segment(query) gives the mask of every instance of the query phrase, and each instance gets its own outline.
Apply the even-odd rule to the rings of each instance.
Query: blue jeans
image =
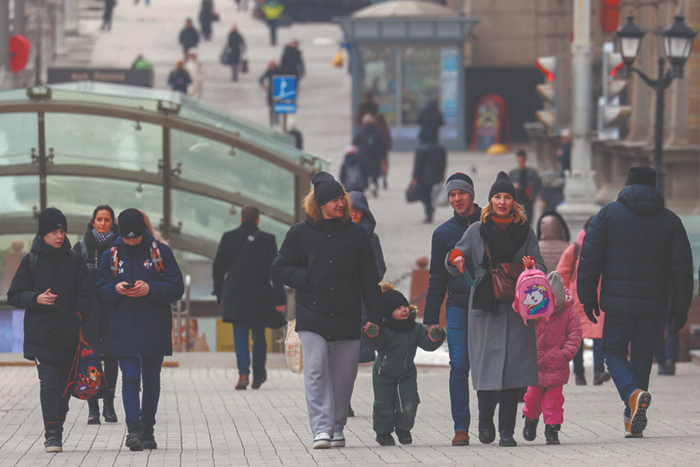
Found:
[[[638,389],[648,390],[650,374],[660,327],[664,326],[665,315],[661,313],[655,316],[622,317],[614,314],[606,313],[603,332],[603,351],[606,364],[620,396],[625,404],[625,416],[629,417],[628,399]],[[628,361],[628,347],[630,356]]]
[[[674,363],[678,361],[679,355],[679,333],[674,331],[675,323],[671,324],[673,325],[660,327],[659,332],[659,339],[657,343],[655,354],[656,360],[659,365],[665,365],[666,361],[670,359]],[[664,335],[664,331],[666,331],[666,336]]]
[[[468,310],[458,307],[451,307],[446,309],[447,337],[450,360],[450,375],[449,386],[452,418],[454,423],[454,431],[464,430],[468,431],[470,425],[469,390],[469,374],[470,366],[468,350]]]
[[[160,375],[164,356],[148,356],[146,357],[119,357],[119,364],[122,374],[122,394],[127,426],[133,423],[139,423],[143,425],[155,425],[155,420],[160,394]],[[141,381],[143,381],[143,388],[142,400],[139,399],[139,391],[141,387]]]
[[[594,371],[604,371],[605,367],[602,346],[602,339],[593,339]],[[574,374],[578,375],[582,375],[585,373],[583,360],[584,346],[583,340],[580,347],[573,360],[574,366]]]
[[[234,324],[234,346],[236,354],[239,375],[249,375],[251,362],[249,350],[249,344],[250,332],[252,329],[253,339],[253,376],[254,380],[263,378],[265,373],[266,356],[267,346],[264,326],[250,326],[243,324]]]

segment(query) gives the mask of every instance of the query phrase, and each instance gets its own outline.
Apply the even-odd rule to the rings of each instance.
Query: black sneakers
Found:
[[[62,428],[57,428],[53,429],[45,429],[45,453],[56,453],[63,452],[62,447]]]
[[[611,376],[608,371],[604,370],[596,370],[594,374],[594,385],[601,385],[605,382],[609,381],[611,378]]]
[[[375,438],[379,445],[382,446],[395,446],[395,441],[392,435],[390,434],[377,434],[376,438]]]
[[[582,374],[576,374],[575,379],[575,384],[578,385],[587,385],[587,382],[584,375]]]
[[[88,400],[89,411],[87,425],[101,425],[100,417],[99,404],[97,399],[93,398]]]
[[[545,437],[547,445],[559,445],[560,443],[558,436],[558,433],[562,425],[558,424],[556,425],[545,425]]]
[[[540,418],[532,419],[534,418],[529,418],[523,415],[524,420],[523,437],[526,441],[534,441],[536,438],[537,426]]]
[[[399,443],[403,445],[408,445],[412,443],[412,437],[410,431],[406,430],[401,430],[397,429],[395,430]]]
[[[157,449],[157,444],[154,437],[154,429],[153,425],[145,424],[143,434],[143,439],[142,448],[151,450],[153,449]]]
[[[143,451],[143,426],[139,423],[133,423],[128,426],[128,433],[126,437],[125,444],[131,451]]]
[[[499,443],[499,447],[515,447],[517,446],[517,442],[515,440],[512,435],[502,435],[500,438]]]

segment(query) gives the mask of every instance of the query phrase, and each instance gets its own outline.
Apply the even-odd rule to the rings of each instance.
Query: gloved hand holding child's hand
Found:
[[[429,332],[429,336],[430,340],[437,343],[438,342],[444,337],[445,331],[438,327],[434,327],[436,328],[432,328]]]
[[[364,330],[368,337],[373,338],[378,336],[379,332],[379,328],[380,327],[375,324],[368,322],[367,323]]]

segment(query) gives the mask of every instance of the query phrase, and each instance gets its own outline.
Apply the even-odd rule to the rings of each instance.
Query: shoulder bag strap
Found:
[[[490,252],[488,244],[486,240],[484,240],[484,245],[485,251],[489,261],[489,267],[492,271],[493,269],[493,265],[492,265]]]
[[[245,244],[240,251],[234,260],[228,270],[232,270],[233,268],[238,262],[244,252],[255,239],[260,231],[258,230],[252,234],[247,237],[247,240]]]

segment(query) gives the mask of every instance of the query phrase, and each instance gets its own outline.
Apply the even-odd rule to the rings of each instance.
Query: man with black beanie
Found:
[[[455,435],[452,441],[453,446],[469,445],[470,410],[469,405],[469,375],[470,367],[468,351],[468,331],[467,320],[471,287],[462,276],[451,276],[444,265],[444,259],[462,237],[471,224],[480,220],[481,208],[474,203],[475,190],[472,179],[467,174],[456,172],[448,178],[445,185],[449,202],[453,209],[453,216],[435,230],[432,237],[429,286],[426,298],[423,323],[427,325],[429,330],[439,328],[441,307],[447,294],[446,311],[446,318],[451,370],[449,383],[451,410],[454,426]],[[473,276],[473,267],[470,272]]]
[[[648,392],[650,373],[658,336],[667,322],[678,332],[686,323],[694,289],[692,253],[687,234],[680,218],[664,206],[664,197],[656,187],[656,172],[648,166],[630,168],[626,186],[619,194],[617,200],[604,206],[590,223],[582,245],[577,273],[577,293],[589,320],[596,324],[601,308],[605,313],[603,336],[603,353],[610,374],[625,405],[624,414],[625,438],[641,438],[647,423],[646,413],[652,397]],[[598,299],[599,282],[601,283],[600,305]]]
[[[92,304],[93,290],[89,272],[80,254],[71,249],[70,241],[66,237],[67,219],[59,209],[47,208],[40,213],[38,221],[38,231],[33,241],[30,253],[23,258],[8,290],[8,301],[14,307],[25,310],[24,321],[24,358],[36,362],[40,383],[40,398],[45,430],[45,452],[62,452],[62,432],[69,406],[70,390],[63,395],[68,383],[71,366],[79,344],[79,335],[82,325],[87,321]]]
[[[310,424],[314,438],[313,447],[317,449],[345,446],[344,429],[347,420],[348,408],[358,367],[361,327],[361,297],[368,309],[368,326],[382,323],[381,294],[375,258],[369,237],[364,227],[351,221],[351,201],[342,186],[328,172],[318,172],[312,179],[313,189],[304,200],[304,208],[307,214],[306,220],[291,227],[272,266],[272,272],[286,285],[296,290],[296,329],[303,344],[305,390]]]

